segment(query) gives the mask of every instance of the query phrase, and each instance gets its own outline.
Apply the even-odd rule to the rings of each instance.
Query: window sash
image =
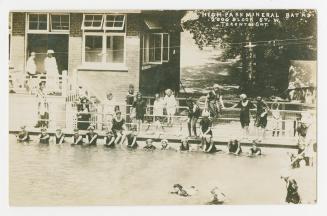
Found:
[[[125,17],[127,17],[123,14],[108,14],[104,15],[105,18],[104,25],[103,29],[106,30],[122,30],[124,29],[125,21]],[[113,24],[109,26],[108,27],[108,23]],[[122,17],[122,20],[118,19]],[[107,19],[111,17],[112,19]]]
[[[69,14],[50,14],[51,31],[69,31],[70,27],[70,18]],[[63,21],[63,16],[67,17],[67,21]],[[59,28],[54,27],[54,23],[58,24],[57,26],[61,27]],[[53,17],[58,17],[59,19],[58,21],[53,19],[55,18]],[[66,24],[67,28],[63,28],[66,26],[63,24]]]
[[[98,33],[84,32],[83,39],[83,46],[82,59],[83,63],[88,64],[104,64],[108,65],[115,64],[125,64],[126,62],[126,34],[124,33],[104,33],[100,32]],[[108,62],[107,59],[108,55],[107,44],[108,43],[107,38],[111,36],[119,36],[123,37],[123,60],[120,62]],[[86,37],[89,36],[97,36],[102,38],[102,46],[101,53],[98,54],[101,55],[101,61],[86,61],[86,50],[85,52],[86,44]],[[110,46],[112,47],[112,45],[113,39],[109,39],[111,40],[111,42]]]
[[[31,13],[29,14],[28,15],[28,21],[27,23],[29,32],[48,32],[49,30],[49,14],[47,13]],[[46,28],[42,29],[40,29],[40,23],[46,24]],[[44,16],[45,15],[46,17],[46,21],[40,21],[40,16]],[[32,20],[31,22],[31,18],[32,16],[36,16],[37,20]],[[37,28],[31,28],[31,24],[36,24]]]
[[[103,26],[103,24],[104,18],[102,14],[83,14],[82,30],[101,30]],[[94,23],[100,24],[95,26],[94,26]],[[101,16],[101,19],[96,19],[96,17],[100,18]],[[88,25],[85,24],[87,23]],[[91,18],[93,19],[90,19]]]
[[[147,34],[143,35],[143,64],[162,64],[163,62],[167,62],[169,61],[170,49],[170,37],[169,33],[149,33],[151,34]],[[152,40],[151,42],[151,38],[156,36],[160,36],[160,39],[156,41],[156,39]],[[156,43],[160,41],[160,45],[158,47]],[[160,59],[157,57],[160,56]],[[157,50],[160,49],[160,51]]]

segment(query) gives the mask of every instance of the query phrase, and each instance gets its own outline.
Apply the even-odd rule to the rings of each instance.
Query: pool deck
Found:
[[[297,141],[296,137],[274,137],[268,136],[257,144],[262,147],[278,148],[282,148],[297,149]],[[150,138],[155,142],[160,142],[163,138],[167,139],[171,143],[179,143],[182,137],[187,137],[185,133],[181,135],[176,135],[170,132],[172,131],[166,131],[166,133],[156,134],[152,132],[152,133],[141,131],[136,139],[139,141],[144,141]],[[218,136],[214,136],[213,139],[215,145],[225,145],[231,139],[235,139],[235,137]],[[252,145],[252,141],[257,137],[251,136],[247,139],[237,138],[241,142],[243,146],[248,146]],[[40,128],[26,128],[30,135],[40,135]],[[189,137],[189,144],[201,144],[200,138]],[[65,135],[69,137],[73,136],[73,131],[64,131]],[[98,134],[101,140],[104,136],[104,131],[96,131]],[[55,135],[55,129],[48,129],[48,133],[51,135]],[[9,133],[12,134],[16,134],[20,131],[16,130],[10,130]],[[87,131],[80,130],[80,134],[84,135]],[[170,128],[173,129],[175,128]]]

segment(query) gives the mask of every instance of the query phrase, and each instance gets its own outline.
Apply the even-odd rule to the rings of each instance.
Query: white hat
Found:
[[[47,54],[54,54],[54,50],[47,50]]]
[[[247,98],[246,94],[241,94],[240,97],[242,99],[246,99]]]

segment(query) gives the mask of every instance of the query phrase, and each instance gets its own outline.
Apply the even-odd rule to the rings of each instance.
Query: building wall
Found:
[[[96,95],[100,100],[104,100],[107,92],[112,92],[118,101],[124,102],[127,92],[129,84],[133,84],[137,92],[139,88],[140,60],[140,24],[141,20],[139,14],[127,14],[125,46],[126,46],[126,69],[120,71],[116,70],[95,69],[93,70],[77,69],[78,81],[83,85],[87,87],[92,95]],[[74,36],[73,36],[71,31],[70,40],[70,49],[69,60],[70,64],[69,69],[71,71],[80,66],[82,58],[81,52],[82,46],[82,35],[77,32],[75,31]],[[80,28],[82,20],[76,21],[75,16],[71,16],[71,24]],[[77,24],[76,22],[81,22]]]
[[[11,40],[11,55],[10,64],[13,68],[14,71],[24,71],[25,63],[26,59],[25,52],[25,13],[15,13],[17,12],[13,13],[12,33]]]

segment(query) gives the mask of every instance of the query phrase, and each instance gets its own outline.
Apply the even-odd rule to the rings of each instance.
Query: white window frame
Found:
[[[143,35],[143,54],[142,58],[143,64],[161,64],[164,62],[169,62],[170,56],[170,34],[168,33],[149,33]],[[161,35],[161,61],[150,61],[150,46],[149,39],[150,35]],[[168,48],[167,46],[168,52],[168,59],[166,60],[163,59],[163,47],[164,49],[163,42],[163,35],[168,35]]]
[[[69,33],[70,27],[70,14],[64,13],[53,13],[49,14],[50,21],[49,19],[49,21],[51,30],[49,31],[54,32],[66,32],[68,31]],[[52,15],[57,16],[68,16],[68,29],[53,29],[52,24]]]
[[[106,65],[126,65],[126,33],[107,32],[84,32],[83,36],[82,51],[82,64],[89,65],[97,65],[101,64]],[[106,55],[107,55],[106,51],[107,43],[107,39],[106,41],[107,36],[123,36],[124,38],[124,49],[123,53],[124,57],[124,61],[123,62],[115,63],[106,62]],[[100,62],[86,62],[85,59],[85,36],[102,36],[102,51],[101,56],[102,54],[102,61]]]
[[[81,28],[83,30],[101,30],[103,29],[104,21],[104,15],[102,14],[83,14],[83,20]],[[85,20],[85,16],[90,16],[88,15],[95,16],[102,16],[101,25],[98,27],[86,27],[84,26]]]
[[[39,12],[41,13],[28,13],[27,16],[27,20],[26,25],[28,33],[49,33],[49,13],[45,13]],[[46,15],[47,17],[47,29],[37,30],[39,29],[30,29],[29,26],[30,15]]]
[[[106,30],[118,30],[120,31],[124,30],[125,25],[126,15],[124,14],[104,14],[103,17],[104,15],[103,29]],[[122,27],[108,27],[106,26],[107,20],[107,16],[122,16],[124,17],[122,23],[123,21],[123,23]],[[120,20],[119,22],[121,22]]]

